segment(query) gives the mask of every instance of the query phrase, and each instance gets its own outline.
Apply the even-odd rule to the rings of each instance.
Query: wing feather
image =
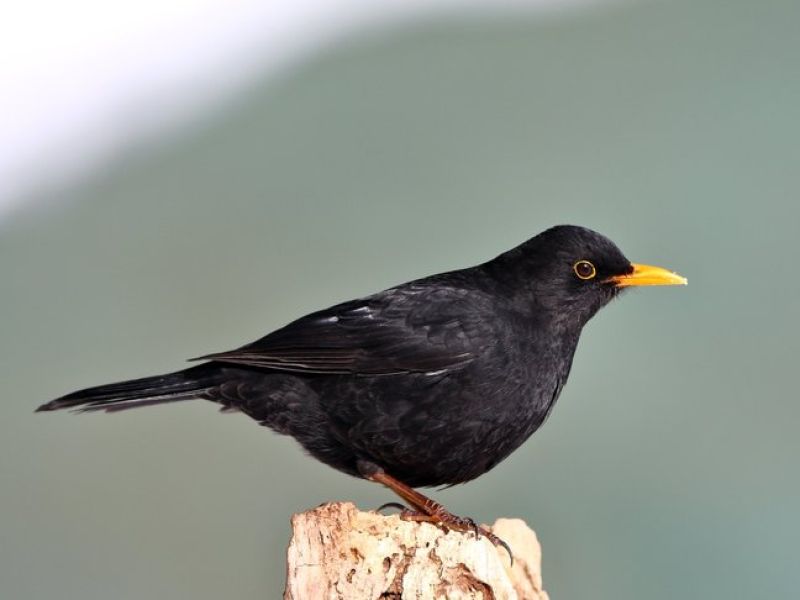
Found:
[[[469,362],[493,343],[491,298],[471,290],[449,287],[406,284],[363,299],[347,302],[303,317],[251,344],[235,350],[199,357],[203,359],[285,371],[325,374],[391,374],[409,372],[425,372],[456,368]]]

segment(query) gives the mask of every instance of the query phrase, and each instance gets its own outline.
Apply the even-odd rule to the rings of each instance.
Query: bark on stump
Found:
[[[403,521],[398,516],[359,511],[352,503],[335,502],[292,516],[293,536],[288,549],[285,600],[338,600],[371,599],[394,600],[417,599],[548,600],[547,593],[542,589],[540,545],[534,532],[520,519],[498,519],[490,529],[511,546],[514,556],[513,568],[505,550],[471,534],[445,531],[431,524]]]

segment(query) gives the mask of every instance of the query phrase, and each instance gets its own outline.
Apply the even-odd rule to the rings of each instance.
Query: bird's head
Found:
[[[537,312],[543,309],[565,323],[572,323],[581,327],[600,309],[625,289],[634,286],[669,285],[686,285],[686,279],[668,270],[648,265],[631,263],[613,242],[597,232],[579,226],[561,225],[547,230],[492,261],[493,269],[521,293],[515,294],[517,302],[529,303]]]

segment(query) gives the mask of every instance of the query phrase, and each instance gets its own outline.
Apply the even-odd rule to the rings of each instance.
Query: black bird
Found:
[[[294,437],[311,456],[345,473],[385,484],[413,508],[404,516],[460,530],[475,529],[473,522],[453,515],[413,487],[451,485],[470,481],[496,466],[537,430],[549,415],[567,379],[582,328],[593,315],[628,286],[686,284],[686,279],[661,268],[630,263],[613,242],[596,232],[577,226],[556,226],[481,265],[426,277],[305,316],[237,350],[200,357],[205,363],[178,372],[81,390],[42,405],[39,412],[79,406],[81,411],[112,411],[199,398],[241,411],[275,431]],[[484,531],[496,543],[503,543]]]

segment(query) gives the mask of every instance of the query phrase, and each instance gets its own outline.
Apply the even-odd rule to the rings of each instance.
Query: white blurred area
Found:
[[[13,207],[21,204],[30,193],[69,182],[110,160],[119,150],[191,121],[218,104],[253,77],[269,76],[349,34],[371,27],[391,25],[448,11],[464,14],[534,10],[546,14],[559,13],[608,0],[336,0],[146,0],[111,2],[100,0],[29,0],[6,2],[0,22],[0,221],[8,218]]]

